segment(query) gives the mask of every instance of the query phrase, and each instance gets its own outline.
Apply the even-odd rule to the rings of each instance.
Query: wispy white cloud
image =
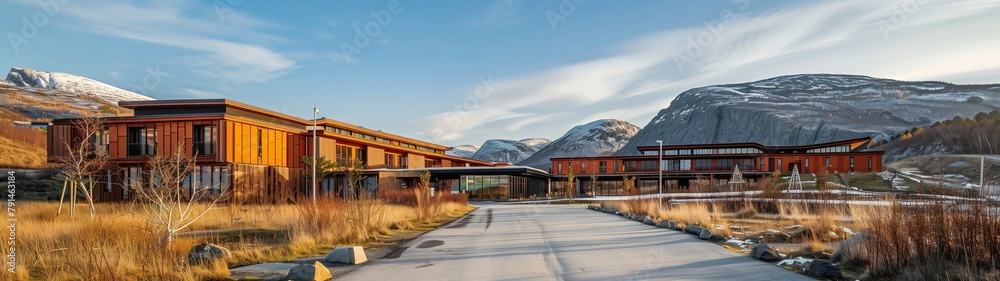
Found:
[[[196,98],[202,99],[223,98],[226,97],[219,93],[210,91],[194,89],[190,88],[184,88],[179,90],[180,93]]]
[[[139,41],[191,51],[196,54],[180,58],[196,72],[227,82],[263,82],[281,76],[296,67],[296,62],[263,45],[269,43],[287,43],[285,39],[253,30],[257,28],[275,28],[276,24],[254,18],[236,11],[228,11],[223,21],[215,17],[213,6],[171,1],[159,1],[144,5],[130,2],[103,1],[80,5],[65,5],[62,12],[75,20],[66,27],[90,33]],[[191,10],[207,11],[210,16],[204,19],[193,16]]]
[[[572,113],[552,121],[567,129],[592,119],[620,118],[642,126],[659,110],[668,106],[671,99],[686,89],[709,85],[752,81],[781,75],[805,73],[846,73],[907,80],[945,80],[961,83],[997,82],[996,74],[1000,74],[1000,33],[992,32],[989,27],[1000,26],[1000,2],[983,0],[965,1],[930,0],[893,2],[855,0],[851,1],[808,2],[787,6],[753,16],[741,13],[739,6],[727,7],[731,14],[721,13],[719,19],[707,19],[703,25],[665,31],[627,42],[615,54],[524,76],[508,78],[487,98],[481,100],[482,107],[462,110],[463,115],[476,117],[459,120],[444,118],[442,113],[422,119],[427,128],[448,128],[447,137],[438,140],[474,142],[501,134],[505,138],[552,137],[562,133],[533,130],[524,126],[552,111]],[[516,112],[526,115],[499,121],[489,121],[495,116]],[[499,132],[489,128],[507,128],[509,132]]]
[[[492,26],[501,27],[518,23],[524,21],[524,17],[516,13],[516,10],[519,0],[496,0],[491,2],[487,8],[479,13],[474,13],[471,15],[475,15],[475,21],[470,26],[470,28],[479,28]]]

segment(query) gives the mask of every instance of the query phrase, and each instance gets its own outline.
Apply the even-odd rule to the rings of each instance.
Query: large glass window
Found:
[[[607,168],[606,161],[600,161],[599,164],[599,173],[606,173]]]
[[[693,154],[697,155],[714,154],[714,149],[694,149],[693,152]]]
[[[109,139],[108,130],[104,129],[100,131],[89,137],[88,141],[88,152],[98,155],[102,156],[107,155],[107,152],[109,143]]]
[[[716,163],[717,170],[729,170],[733,169],[733,160],[731,159],[718,159],[717,158]]]
[[[580,172],[581,174],[586,172],[586,163],[584,162],[580,162],[580,167],[581,165]]]
[[[811,149],[808,150],[807,153],[839,153],[850,152],[850,146],[836,146],[832,147],[827,147]]]
[[[873,170],[873,159],[872,157],[868,157],[868,172],[872,172]]]
[[[156,130],[151,128],[134,127],[136,128],[128,128],[127,136],[128,144],[128,156],[152,155],[156,155]]]
[[[849,165],[850,171],[854,171],[855,165],[855,161],[854,157],[850,157],[849,160]]]
[[[737,162],[738,167],[742,170],[749,170],[753,169],[754,165],[753,160],[755,159],[749,158],[745,158],[741,159],[737,159],[738,163]]]
[[[262,129],[258,129],[257,132],[257,148],[258,164],[262,163],[263,153],[263,136]]]
[[[614,172],[617,173],[619,172],[619,161],[614,161],[613,166],[614,164]]]
[[[698,170],[712,170],[712,160],[710,159],[696,159],[695,162],[695,169]]]
[[[213,155],[216,153],[215,145],[217,142],[217,127],[214,125],[195,125],[193,128],[193,139],[194,151],[198,156]]]

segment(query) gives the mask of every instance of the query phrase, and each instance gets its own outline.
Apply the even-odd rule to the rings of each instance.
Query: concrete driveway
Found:
[[[348,280],[639,280],[662,279],[685,280],[811,280],[804,276],[773,265],[731,252],[717,245],[700,240],[689,234],[646,225],[617,216],[587,210],[581,205],[507,205],[479,203],[480,208],[464,218],[440,229],[428,233],[408,243],[395,253],[384,259],[374,261],[342,277]]]

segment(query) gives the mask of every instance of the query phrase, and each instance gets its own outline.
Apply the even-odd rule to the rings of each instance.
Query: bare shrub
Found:
[[[94,204],[93,189],[96,177],[100,176],[100,172],[107,168],[109,159],[106,148],[99,146],[99,139],[108,137],[101,133],[105,131],[103,120],[99,118],[82,118],[73,120],[73,129],[74,135],[63,143],[65,150],[63,154],[58,156],[57,160],[62,167],[61,172],[64,176],[70,192],[70,205],[71,217],[75,212],[75,200],[76,192],[80,192],[87,200],[90,210],[90,218],[94,218],[96,214]]]
[[[149,159],[145,167],[137,178],[131,179],[126,182],[127,186],[134,191],[137,199],[137,208],[151,224],[157,236],[157,242],[169,244],[173,242],[175,237],[178,232],[185,229],[204,216],[219,202],[226,197],[228,187],[215,186],[204,188],[196,187],[193,183],[185,189],[185,184],[197,169],[195,158],[187,155],[187,151],[183,144],[178,144],[173,153],[168,155],[157,155]],[[196,202],[208,202],[208,208],[199,208]],[[220,190],[219,195],[215,195],[216,190]]]

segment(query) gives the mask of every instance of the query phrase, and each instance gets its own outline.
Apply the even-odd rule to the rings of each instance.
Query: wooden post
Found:
[[[77,181],[73,180],[71,185],[72,187],[70,190],[70,214],[71,218],[73,218],[75,214],[76,196],[76,189],[78,188],[77,183]]]
[[[61,193],[59,206],[57,210],[57,215],[61,214],[61,210],[63,203],[65,199],[66,190],[68,182],[68,180],[64,180],[64,183],[63,188]]]

